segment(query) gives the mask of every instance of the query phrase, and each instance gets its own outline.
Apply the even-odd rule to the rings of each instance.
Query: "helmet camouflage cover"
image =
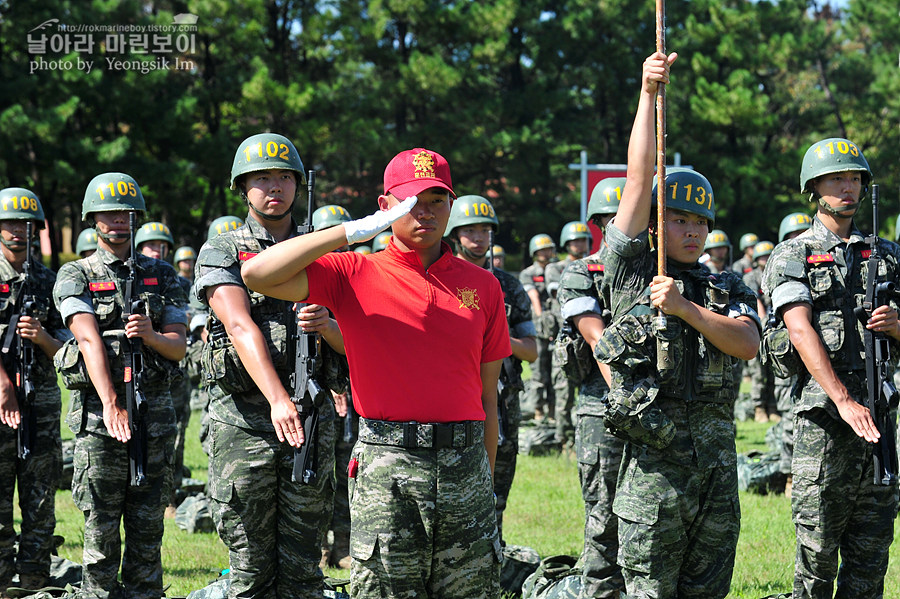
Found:
[[[306,183],[306,176],[303,164],[295,147],[291,141],[282,135],[273,133],[262,133],[250,137],[241,142],[235,154],[231,171],[231,190],[237,189],[236,181],[240,176],[248,173],[272,169],[293,171],[297,173],[298,181]]]
[[[145,212],[145,202],[140,188],[136,181],[129,175],[115,172],[101,174],[94,177],[88,185],[84,197],[82,211],[82,219],[86,220],[89,214],[97,212],[128,211]]]
[[[40,202],[35,193],[24,188],[12,187],[0,190],[0,220],[30,220],[38,223],[38,229],[42,229],[44,225],[44,213]]]
[[[466,195],[457,198],[452,205],[445,235],[449,236],[457,228],[475,224],[485,223],[491,225],[493,231],[497,232],[500,225],[493,207],[489,200],[479,195]]]

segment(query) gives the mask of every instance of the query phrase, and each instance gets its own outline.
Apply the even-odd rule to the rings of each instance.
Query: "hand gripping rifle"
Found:
[[[21,338],[17,333],[17,325],[22,315],[32,316],[34,311],[35,297],[30,293],[33,221],[26,221],[26,256],[23,268],[22,298],[19,307],[11,317],[1,351],[3,355],[7,356],[15,343],[14,358],[16,397],[21,418],[17,431],[17,454],[20,459],[27,459],[32,451],[35,442],[36,418],[34,403],[36,394],[33,378],[34,350],[32,340]]]
[[[872,312],[879,307],[888,304],[889,300],[900,298],[900,292],[894,282],[879,280],[878,274],[879,258],[877,249],[878,239],[878,206],[879,192],[878,185],[872,185],[872,200],[874,227],[871,235],[865,239],[869,247],[868,267],[865,298],[862,306],[854,308],[856,315],[862,324],[866,363],[867,396],[866,405],[880,435],[873,452],[874,464],[874,484],[879,485],[891,485],[897,481],[898,458],[894,423],[891,412],[897,407],[900,396],[892,381],[893,363],[890,353],[889,338],[883,333],[866,329],[865,325]]]
[[[318,426],[319,416],[317,404],[326,399],[326,391],[316,380],[322,365],[320,335],[304,331],[296,320],[294,336],[295,364],[290,380],[293,391],[291,399],[296,406],[303,426],[304,441],[301,447],[295,450],[292,474],[292,481],[307,484],[314,483],[317,477],[316,469],[318,448]],[[308,176],[308,212],[306,224],[300,229],[303,234],[313,232],[312,219],[316,171],[310,170]],[[297,311],[306,304],[297,304]]]
[[[148,406],[143,386],[143,360],[142,349],[143,343],[140,337],[126,338],[124,358],[124,376],[126,407],[131,438],[128,442],[130,486],[142,486],[146,481],[147,455],[147,431],[146,418]],[[137,277],[135,257],[136,253],[135,240],[137,229],[137,214],[133,211],[129,213],[130,221],[130,254],[127,261],[128,273],[125,286],[123,319],[127,323],[130,314],[142,314],[146,312],[145,303],[135,291]]]

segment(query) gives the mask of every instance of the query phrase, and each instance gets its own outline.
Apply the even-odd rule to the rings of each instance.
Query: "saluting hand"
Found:
[[[280,442],[287,441],[293,448],[299,448],[305,440],[301,419],[294,403],[289,400],[272,401],[270,412],[273,425],[277,436]]]
[[[410,212],[418,200],[417,196],[411,196],[385,211],[380,210],[364,218],[343,223],[348,245],[372,239],[379,233]]]

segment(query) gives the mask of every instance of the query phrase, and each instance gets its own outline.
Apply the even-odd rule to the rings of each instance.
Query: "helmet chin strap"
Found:
[[[128,241],[131,237],[130,232],[114,233],[113,234],[107,233],[102,233],[98,231],[98,237],[108,242],[112,243]]]
[[[242,192],[242,195],[251,210],[261,218],[270,221],[279,221],[291,215],[294,202],[287,208],[285,212],[279,215],[273,215],[267,214],[257,209],[249,200],[245,192]]]
[[[463,255],[472,260],[477,260],[484,259],[488,253],[484,253],[480,255],[476,254],[467,248],[460,244],[460,250]]]
[[[23,251],[27,249],[27,241],[23,242],[11,240],[7,240],[0,235],[0,242],[7,248],[14,253],[18,253]]]
[[[820,196],[817,201],[818,205],[826,212],[837,218],[851,218],[855,215],[859,208],[860,202],[858,201],[851,205],[840,207],[842,208],[835,208],[827,204]]]

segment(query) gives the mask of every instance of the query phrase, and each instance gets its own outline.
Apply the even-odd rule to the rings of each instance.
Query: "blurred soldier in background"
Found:
[[[557,320],[551,310],[551,300],[545,280],[545,268],[551,261],[556,259],[556,247],[551,237],[545,234],[539,234],[532,237],[529,243],[529,252],[534,262],[520,272],[519,279],[530,300],[532,308],[532,320],[536,328],[538,356],[537,360],[531,364],[531,377],[522,401],[523,418],[542,419],[545,415],[552,419],[555,409],[555,398],[551,379],[552,359],[550,344],[557,334]]]

